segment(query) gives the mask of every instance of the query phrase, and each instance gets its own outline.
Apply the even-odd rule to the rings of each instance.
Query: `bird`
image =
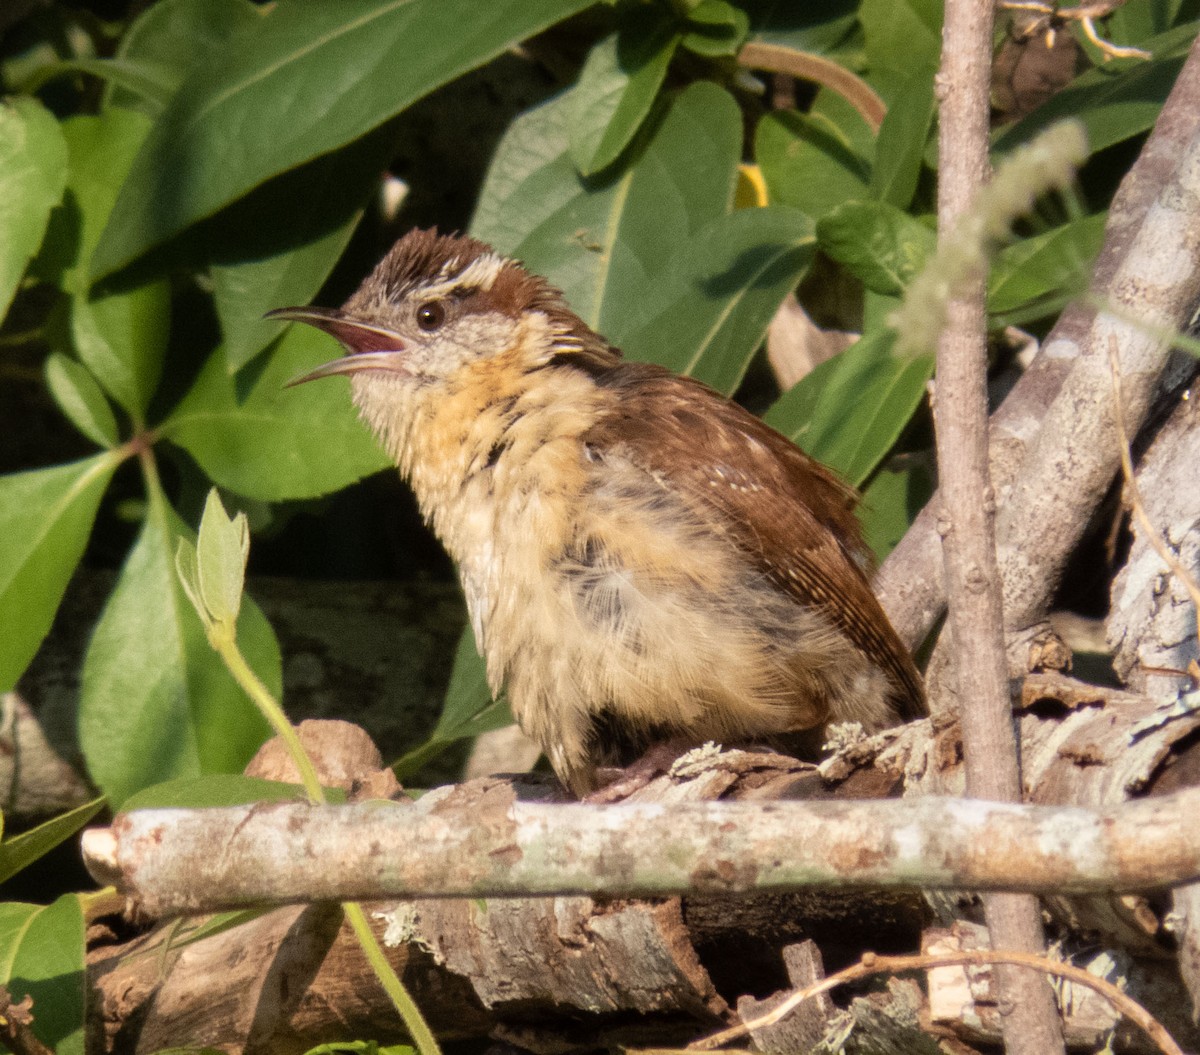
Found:
[[[856,491],[746,409],[698,381],[624,356],[587,325],[548,281],[473,237],[415,229],[402,236],[340,309],[303,306],[275,309],[267,318],[307,323],[339,340],[345,353],[291,383],[346,374],[358,412],[408,481],[424,518],[457,566],[475,639],[494,696],[505,690],[516,721],[541,748],[562,783],[579,798],[597,790],[610,766],[627,764],[657,744],[808,744],[831,722],[857,721],[869,733],[926,714],[921,677],[870,588],[870,557],[854,512]]]

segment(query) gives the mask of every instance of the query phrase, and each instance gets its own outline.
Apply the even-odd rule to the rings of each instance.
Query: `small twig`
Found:
[[[1120,1013],[1142,1029],[1165,1055],[1185,1055],[1166,1029],[1147,1009],[1112,983],[1077,966],[1036,954],[1015,951],[982,949],[948,953],[931,953],[882,956],[866,953],[861,961],[818,982],[795,992],[776,1008],[760,1017],[703,1038],[689,1045],[690,1050],[711,1050],[751,1032],[776,1024],[804,1001],[842,985],[882,973],[894,974],[912,970],[955,965],[972,966],[1003,964],[1027,967],[1089,987],[1101,995]]]
[[[738,51],[738,63],[743,67],[779,73],[826,87],[843,96],[865,120],[873,132],[877,132],[886,113],[886,104],[868,84],[845,67],[825,57],[779,45],[757,42],[748,42]]]
[[[40,1041],[32,1029],[34,1018],[32,1014],[33,998],[28,994],[19,1002],[14,1004],[10,993],[6,986],[0,986],[0,1040],[16,1055],[53,1055],[52,1050]]]
[[[1129,506],[1148,542],[1173,574],[1177,577],[1187,592],[1196,610],[1197,630],[1197,639],[1200,640],[1200,587],[1187,569],[1163,539],[1160,533],[1151,522],[1141,498],[1132,462],[1128,437],[1124,419],[1117,340],[1114,335],[1109,341],[1108,349],[1115,404],[1115,422],[1118,434],[1119,450]]]
[[[1099,3],[1085,4],[1072,8],[1061,8],[1056,4],[1031,0],[1001,0],[1000,7],[1005,10],[1030,12],[1040,16],[1021,30],[1020,36],[1027,38],[1040,33],[1045,34],[1047,48],[1052,48],[1057,30],[1071,21],[1079,22],[1088,40],[1104,54],[1106,61],[1110,58],[1130,58],[1149,59],[1153,55],[1144,49],[1116,45],[1100,37],[1095,26],[1096,19],[1107,18],[1126,0],[1105,0]]]
[[[937,463],[940,480],[943,558],[947,589],[949,639],[957,652],[955,693],[960,709],[967,795],[1002,802],[1022,801],[1019,749],[1009,693],[1002,584],[996,550],[996,501],[988,465],[986,254],[966,275],[946,306],[945,327],[937,341],[934,417]],[[991,225],[976,203],[1001,191],[1000,176],[987,189],[993,13],[992,0],[947,0],[937,90],[939,106],[939,175],[937,208],[939,243],[953,242],[974,225],[976,246],[1007,233],[1008,221]],[[1061,1023],[1052,990],[1042,976],[1005,967],[996,969],[998,998],[1013,1009],[1000,1020],[1007,1055],[1055,1055],[1064,1051]],[[992,947],[1041,954],[1045,947],[1040,908],[1036,897],[1001,891],[983,894],[982,902]],[[1033,151],[1037,170],[1069,181],[1073,160],[1086,156],[1085,136],[1067,123],[1060,131],[1064,148]],[[1044,184],[1039,180],[1035,189],[1005,188],[1002,197],[1015,190],[1014,201],[1030,204]]]

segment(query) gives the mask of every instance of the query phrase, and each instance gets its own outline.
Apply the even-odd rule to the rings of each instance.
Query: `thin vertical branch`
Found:
[[[938,343],[935,417],[942,506],[940,510],[950,627],[957,657],[970,659],[957,665],[958,695],[961,702],[967,793],[973,797],[1005,801],[1020,800],[1021,786],[1004,642],[1002,598],[995,551],[995,498],[989,482],[986,358],[985,274],[981,271],[949,306],[946,327]],[[947,0],[941,65],[937,83],[940,106],[938,228],[944,238],[951,233],[988,177],[989,100],[993,22],[993,0]],[[998,972],[1006,1050],[1013,1055],[1044,1055],[1064,1051],[1060,1024],[1052,990],[1042,976],[1010,967]],[[986,894],[985,913],[994,949],[1041,953],[1044,945],[1038,901],[1029,895]]]

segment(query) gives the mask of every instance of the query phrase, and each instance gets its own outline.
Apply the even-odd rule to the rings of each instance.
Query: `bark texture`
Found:
[[[815,951],[783,954],[789,946],[812,940],[828,964],[850,963],[864,952],[916,949],[931,915],[918,893],[840,890],[737,898],[602,899],[553,897],[479,901],[424,899],[374,905],[373,922],[389,943],[389,954],[438,1033],[445,1038],[487,1036],[547,1053],[575,1043],[679,1044],[736,1019],[738,1000],[788,986],[788,973],[820,970]],[[91,1027],[95,1051],[150,1052],[173,1043],[205,1043],[228,1051],[295,1052],[354,1030],[383,1040],[400,1032],[359,952],[334,911],[317,908],[280,908],[242,926],[192,942],[169,926],[123,941],[128,926],[111,919],[94,921],[89,973],[93,994]],[[1020,714],[1030,801],[1105,805],[1157,790],[1175,790],[1200,760],[1195,742],[1200,715],[1162,720],[1155,702],[1127,693],[1105,693],[1055,675],[1028,680]],[[952,794],[962,787],[961,747],[954,722],[923,722],[870,739],[852,739],[818,770],[771,755],[727,753],[697,764],[690,775],[658,776],[636,794],[642,805],[711,797],[750,802],[789,796],[833,801],[901,792],[914,796]],[[1172,966],[1162,900],[1142,896],[1063,898],[1047,902],[1058,920],[1088,935],[1086,948],[1125,948],[1138,994],[1185,1044],[1197,1041],[1185,1018],[1186,998]],[[823,1051],[848,1032],[848,1052],[872,1036],[914,1036],[930,1026],[929,1007],[911,981],[898,981],[806,1026],[823,1032]],[[963,1040],[998,1039],[994,1005],[991,1017],[975,1013],[938,1021],[934,1033]],[[969,901],[943,895],[932,902],[936,912],[973,917]],[[495,779],[452,791],[467,800],[498,795]],[[525,799],[545,800],[548,783],[527,777],[519,786]],[[330,872],[343,871],[337,857],[322,859]]]

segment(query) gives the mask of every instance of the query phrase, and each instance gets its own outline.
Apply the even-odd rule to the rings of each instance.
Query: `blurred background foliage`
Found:
[[[58,636],[78,639],[58,745],[113,808],[163,782],[239,771],[264,738],[266,728],[214,656],[174,573],[177,540],[193,538],[205,492],[215,483],[229,508],[247,512],[255,535],[239,638],[258,675],[287,702],[304,698],[305,669],[282,652],[274,626],[303,600],[255,604],[256,581],[303,580],[314,595],[337,598],[365,588],[386,616],[359,633],[367,650],[404,653],[416,695],[446,702],[375,731],[407,780],[449,745],[509,721],[505,707],[489,700],[447,563],[350,405],[344,381],[284,390],[285,381],[338,353],[325,335],[262,320],[274,306],[341,303],[399,234],[416,225],[468,231],[552,279],[584,319],[632,357],[660,362],[735,396],[864,491],[863,528],[881,558],[899,538],[933,487],[924,396],[932,360],[895,358],[887,318],[933,246],[940,0],[843,0],[801,5],[752,0],[494,0],[279,0],[114,0],[98,4],[10,0],[0,14],[0,549],[0,691],[27,688],[28,670]],[[995,151],[1000,155],[1062,115],[1084,121],[1092,149],[1072,202],[1048,202],[998,255],[988,288],[997,397],[1022,367],[1029,347],[1087,280],[1112,194],[1150,129],[1196,33],[1200,0],[1130,0],[1099,27],[1111,44],[1144,49],[1144,57],[1107,56],[1078,31],[1002,21],[996,38]],[[40,927],[79,931],[78,901],[0,907],[0,945],[16,934],[3,983]],[[80,808],[16,848],[0,846],[4,878],[87,822]],[[57,1019],[59,1051],[79,1050],[77,990]],[[355,676],[346,671],[342,713],[356,717]]]

